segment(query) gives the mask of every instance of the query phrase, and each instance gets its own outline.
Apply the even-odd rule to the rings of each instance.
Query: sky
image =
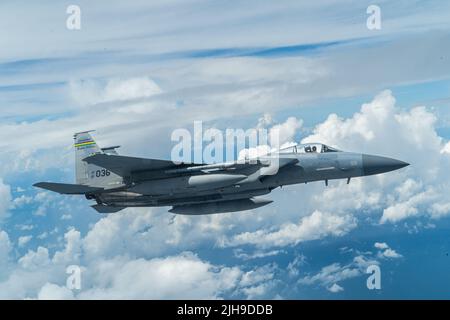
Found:
[[[442,0],[418,1],[255,1],[154,0],[150,1],[44,1],[35,4],[25,1],[1,1],[0,7],[0,299],[418,299],[449,299],[450,203],[450,4]],[[265,197],[275,201],[268,206],[248,211],[206,216],[177,216],[168,212],[168,208],[130,208],[107,216],[96,213],[86,199],[55,194],[31,187],[37,181],[74,182],[73,132],[95,129],[94,137],[100,146],[121,145],[121,155],[169,159],[174,144],[170,134],[177,128],[191,129],[197,119],[209,128],[280,128],[282,142],[321,142],[343,150],[387,156],[409,162],[409,167],[387,174],[341,181],[320,182],[284,187]],[[367,8],[375,3],[381,10],[381,29],[367,28]],[[80,7],[81,30],[69,30],[66,25],[69,5]],[[367,267],[377,265],[381,272],[381,289],[367,289]],[[81,269],[80,288],[67,286],[69,265]]]

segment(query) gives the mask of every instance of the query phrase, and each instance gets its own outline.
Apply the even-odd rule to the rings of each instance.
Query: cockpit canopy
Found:
[[[340,152],[340,150],[330,147],[324,144],[318,143],[308,143],[306,144],[299,144],[291,145],[287,147],[280,149],[281,154],[282,153],[319,153],[336,152]]]

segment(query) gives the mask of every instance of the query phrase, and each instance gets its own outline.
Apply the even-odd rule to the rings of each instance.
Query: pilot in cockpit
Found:
[[[317,143],[307,143],[309,144],[304,144],[285,147],[280,150],[281,152],[290,153],[318,153],[335,152],[339,152],[339,150],[333,148],[323,144]]]

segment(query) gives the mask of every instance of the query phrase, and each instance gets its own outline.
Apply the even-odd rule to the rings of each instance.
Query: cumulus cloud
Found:
[[[383,210],[383,214],[380,220],[381,223],[392,222],[397,222],[415,216],[422,215],[431,209],[427,206],[433,201],[439,197],[431,187],[430,189],[423,191],[413,195],[408,199],[404,201],[400,202],[394,203],[388,207]]]
[[[27,236],[23,236],[19,237],[18,242],[19,247],[23,247],[27,245],[27,243],[34,237],[30,235]]]
[[[371,210],[382,209],[383,213],[379,223],[396,223],[405,219],[420,216],[428,216],[432,218],[437,218],[450,214],[449,207],[445,206],[450,190],[445,179],[450,178],[446,169],[450,164],[450,158],[443,150],[445,143],[436,131],[436,117],[427,107],[419,106],[406,111],[398,107],[391,91],[385,90],[376,96],[371,102],[363,104],[360,111],[349,118],[343,119],[334,114],[329,115],[328,119],[314,128],[312,135],[305,138],[301,142],[308,142],[319,141],[346,150],[389,156],[409,162],[411,166],[400,171],[378,176],[363,178],[352,187],[352,191],[356,196],[346,196],[350,191],[346,188],[332,188],[325,191],[329,203],[340,207]]]
[[[219,298],[222,292],[233,288],[242,272],[236,268],[220,268],[203,261],[193,254],[186,253],[176,256],[171,256],[164,258],[156,258],[149,260],[142,259],[130,260],[118,257],[112,260],[99,261],[94,265],[90,266],[92,279],[92,289],[83,290],[78,297],[85,299],[115,299],[119,298],[132,299],[203,299],[207,298],[214,299]]]
[[[374,245],[375,248],[380,249],[386,249],[390,247],[385,243],[384,242],[382,243],[376,242]]]
[[[65,234],[65,247],[60,251],[56,251],[52,258],[47,248],[40,247],[35,251],[30,250],[19,259],[17,267],[11,270],[4,281],[0,283],[0,298],[9,298],[69,299],[73,298],[92,299],[182,299],[203,299],[208,298],[215,299],[219,298],[225,293],[236,290],[240,292],[246,288],[255,287],[268,280],[266,272],[262,270],[244,273],[239,267],[230,267],[218,266],[202,260],[195,254],[188,252],[162,258],[145,259],[141,258],[131,258],[125,255],[116,255],[110,258],[100,257],[93,259],[86,259],[82,266],[82,289],[73,291],[65,287],[67,276],[66,267],[75,263],[80,263],[79,256],[83,249],[80,245],[79,231],[72,229]],[[11,248],[6,233],[0,232],[0,255],[7,256]]]
[[[24,269],[34,270],[38,268],[43,267],[49,264],[50,262],[48,249],[42,246],[38,247],[36,251],[29,250],[28,253],[21,257],[18,261],[19,265]]]
[[[325,288],[331,292],[335,293],[345,290],[338,283],[346,280],[364,275],[369,265],[378,265],[379,263],[375,260],[362,254],[353,258],[351,262],[345,265],[338,263],[333,263],[324,267],[316,274],[309,274],[299,279],[297,284],[304,285],[315,285],[317,284]]]
[[[164,254],[174,254],[182,250],[188,250],[199,245],[205,241],[215,243],[222,234],[232,233],[236,229],[246,229],[250,221],[255,222],[259,220],[263,221],[262,217],[258,218],[255,210],[244,215],[237,213],[219,215],[193,216],[172,215],[166,212],[166,208],[130,208],[118,214],[109,215],[101,219],[93,226],[82,240],[85,254],[89,257],[113,257],[117,255],[129,255],[140,257],[152,258]]]
[[[185,297],[185,292],[191,291],[199,297],[219,298],[236,292],[249,297],[265,297],[274,285],[276,272],[269,267],[267,277],[261,277],[262,271],[246,270],[241,266],[220,266],[201,259],[194,254],[179,253],[194,248],[207,241],[225,248],[232,247],[237,250],[240,246],[249,245],[256,247],[255,254],[246,254],[236,250],[236,255],[246,260],[278,254],[282,247],[296,245],[302,242],[345,235],[355,228],[365,213],[380,215],[374,221],[397,223],[409,217],[428,215],[434,218],[448,214],[446,184],[436,183],[436,177],[445,176],[443,169],[449,155],[440,152],[444,143],[434,130],[435,118],[428,109],[421,107],[406,111],[397,107],[391,92],[384,91],[369,103],[363,105],[360,112],[345,120],[334,115],[314,128],[313,133],[303,140],[323,142],[344,150],[359,151],[392,156],[410,162],[416,167],[436,165],[433,170],[424,173],[408,170],[375,177],[355,179],[348,186],[343,182],[332,182],[325,190],[323,184],[311,184],[293,187],[275,195],[288,201],[299,199],[296,206],[289,205],[276,210],[265,208],[245,214],[228,214],[204,217],[171,216],[163,209],[128,209],[116,214],[103,217],[89,228],[85,236],[75,229],[69,229],[64,236],[65,247],[52,254],[44,246],[28,252],[18,260],[18,267],[0,286],[0,292],[10,292],[10,297],[62,297],[67,293],[64,289],[66,265],[75,263],[83,266],[85,289],[75,294],[75,298],[118,298],[157,297],[154,292],[149,292],[150,280],[157,283],[161,289],[159,297]],[[340,281],[361,275],[367,263],[377,263],[364,256],[358,256],[349,264],[336,263],[323,268],[319,273],[306,275],[298,282],[307,285],[318,284],[331,291],[342,291]],[[292,140],[301,126],[301,121],[293,118],[276,125],[269,116],[265,116],[258,126],[281,126],[286,141]],[[55,200],[50,194],[41,192],[32,199],[46,212]],[[393,249],[380,247],[377,258],[392,259],[402,256]],[[174,282],[163,270],[171,270],[177,273],[176,281],[182,284],[183,291],[176,295],[173,288]],[[297,277],[301,271],[301,260],[290,264],[289,277]],[[423,131],[430,141],[423,141],[419,135],[409,135],[410,130]],[[132,280],[132,275],[136,275],[136,282],[129,284],[130,291],[124,295],[124,284]],[[178,269],[177,265],[184,266],[193,273]],[[204,283],[203,289],[194,286],[196,282]],[[424,125],[410,123],[424,120]],[[72,212],[65,207],[63,213]],[[17,289],[8,291],[12,286]],[[418,153],[416,147],[423,151]]]
[[[0,261],[3,263],[9,260],[9,253],[12,248],[10,240],[8,235],[5,231],[1,230],[0,231]]]
[[[343,291],[344,289],[344,288],[335,283],[333,285],[327,288],[327,290],[333,293],[337,293]]]
[[[255,129],[261,130],[262,129],[266,130],[267,134],[267,144],[262,144],[262,141],[258,146],[247,148],[240,150],[237,157],[239,160],[251,158],[256,158],[278,150],[278,149],[287,147],[290,145],[295,145],[295,136],[300,128],[302,127],[303,121],[294,117],[289,117],[282,123],[278,123],[274,124],[274,122],[270,115],[266,114],[261,118],[260,118]]]
[[[300,242],[318,239],[328,236],[341,236],[347,233],[352,229],[356,227],[356,221],[350,216],[340,216],[314,211],[311,215],[303,218],[297,224],[291,223],[287,223],[283,225],[277,230],[258,230],[254,232],[245,232],[234,236],[229,239],[223,239],[222,246],[234,246],[246,244],[251,244],[256,246],[265,248],[270,247],[280,247],[290,245],[295,245]]]
[[[407,112],[396,106],[396,101],[391,91],[385,90],[379,94],[370,102],[362,105],[361,110],[348,119],[339,118],[336,114],[329,115],[328,119],[315,127],[313,134],[303,139],[304,142],[320,141],[345,150],[355,151],[374,152],[380,154],[402,157],[406,160],[410,160],[413,165],[419,165],[425,163],[430,164],[438,162],[441,157],[437,157],[442,146],[442,138],[437,135],[435,128],[436,116],[423,106],[415,107]],[[433,168],[423,168],[428,171]]]
[[[4,183],[2,179],[0,177],[0,222],[8,216],[9,210],[9,209],[12,205],[12,198],[10,186]]]
[[[16,208],[21,207],[23,206],[31,203],[33,199],[32,197],[24,195],[19,196],[21,197],[14,198],[12,205]]]
[[[74,298],[73,292],[67,288],[65,287],[50,283],[46,283],[41,289],[38,294],[37,298],[41,300],[70,300]]]
[[[284,123],[275,125],[270,129],[269,134],[269,140],[272,147],[279,147],[284,144],[290,142],[294,142],[294,137],[297,132],[302,126],[302,120],[298,120],[297,118],[293,117],[289,117]]]
[[[64,263],[73,263],[79,261],[81,255],[82,247],[82,243],[81,236],[80,232],[73,228],[72,228],[64,234],[65,246],[63,250],[56,252],[53,258],[54,262],[59,264]]]
[[[387,258],[399,258],[403,256],[399,254],[394,250],[389,248],[384,251],[383,251],[382,255]]]
[[[276,265],[263,265],[265,266],[258,267],[253,270],[243,273],[239,283],[237,291],[242,292],[247,299],[256,299],[261,298],[266,296],[269,291],[275,287],[276,281],[274,280],[277,267]]]
[[[378,257],[381,258],[393,259],[400,258],[403,256],[394,250],[390,248],[388,244],[384,242],[380,243],[381,242],[376,242],[374,245],[375,248],[379,250],[377,254]]]

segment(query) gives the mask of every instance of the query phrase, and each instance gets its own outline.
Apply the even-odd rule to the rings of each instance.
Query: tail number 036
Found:
[[[95,178],[105,177],[110,176],[111,172],[105,169],[101,169],[101,170],[92,171],[91,173],[91,177],[92,179]]]

